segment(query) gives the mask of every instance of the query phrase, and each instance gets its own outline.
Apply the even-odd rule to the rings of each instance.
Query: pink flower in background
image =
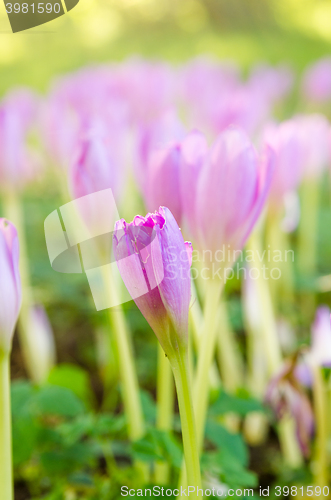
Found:
[[[88,67],[55,81],[44,105],[42,117],[42,132],[47,151],[58,166],[67,169],[72,161],[80,142],[91,127],[91,123],[98,123],[108,130],[109,136],[121,140],[123,136],[123,130],[127,130],[129,118],[129,104],[125,99],[116,70],[110,66]]]
[[[311,101],[319,103],[327,101],[331,98],[331,57],[326,57],[314,63],[307,68],[303,76],[302,91],[305,98]]]
[[[9,352],[11,348],[12,337],[14,332],[15,325],[17,321],[21,304],[21,286],[19,270],[19,243],[16,228],[8,221],[4,219],[0,219],[0,312],[0,351],[5,352]]]
[[[35,95],[27,90],[23,89],[19,89],[8,94],[0,104],[0,187],[3,189],[15,189],[22,188],[28,181],[32,180],[38,170],[38,162],[35,154],[27,143],[28,135],[34,124],[37,111],[37,101]]]
[[[187,346],[188,336],[188,316],[191,293],[190,276],[191,254],[192,250],[190,244],[185,243],[180,230],[170,210],[165,207],[160,207],[159,211],[144,217],[137,215],[131,223],[127,223],[122,219],[116,223],[113,239],[114,253],[121,276],[130,294],[155,333],[166,353],[171,352],[176,348],[175,341]],[[175,331],[175,337],[169,328],[169,321]]]
[[[93,193],[111,188],[116,202],[121,200],[122,175],[125,173],[122,165],[117,162],[109,145],[105,142],[104,138],[97,133],[91,132],[88,137],[82,140],[78,148],[78,154],[69,171],[69,181],[70,191],[73,199],[84,197]],[[90,197],[80,204],[81,215],[92,234],[98,234],[97,228],[107,226],[106,220],[115,215],[100,211],[100,205],[98,199]]]
[[[302,150],[304,172],[304,176],[309,179],[318,178],[325,169],[330,166],[331,154],[330,142],[331,136],[331,131],[329,122],[323,115],[315,114],[310,115],[304,115],[296,117],[297,128]]]
[[[274,150],[275,154],[275,169],[270,194],[270,201],[273,206],[278,208],[283,206],[285,195],[297,189],[302,178],[303,172],[303,161],[304,161],[302,145],[298,131],[298,127],[295,119],[285,121],[278,125],[269,125],[264,132],[264,142]]]
[[[207,141],[203,134],[198,131],[192,131],[185,137],[181,143],[180,187],[180,194],[183,213],[183,217],[188,226],[189,231],[191,235],[194,235],[196,231],[196,201],[198,182],[199,176],[209,150]]]
[[[296,426],[296,434],[298,442],[302,451],[305,456],[309,456],[310,452],[310,445],[314,432],[314,416],[310,401],[306,393],[299,383],[295,374],[296,358],[291,361],[286,362],[281,370],[270,382],[268,386],[265,398],[266,403],[273,409],[278,420],[287,414],[291,415],[294,419]]]
[[[150,159],[153,151],[167,148],[171,145],[178,142],[184,137],[185,131],[183,124],[180,121],[175,111],[170,109],[165,112],[157,119],[148,124],[142,124],[137,126],[134,141],[134,155],[133,162],[135,177],[143,196],[147,196]],[[158,202],[152,209],[153,210],[162,203]]]
[[[233,127],[220,134],[210,151],[197,179],[195,211],[191,213],[184,213],[188,220],[192,215],[196,225],[195,238],[201,248],[208,249],[214,253],[225,246],[232,251],[241,249],[250,233],[262,209],[269,190],[273,171],[273,157],[271,152],[268,148],[260,157],[244,132],[239,129]]]
[[[176,220],[180,223],[182,218],[182,206],[179,180],[180,176],[181,154],[181,149],[180,144],[175,144],[163,149],[158,149],[153,152],[149,159],[148,165],[147,188],[145,197],[147,209],[152,210],[159,205],[168,206]]]
[[[44,383],[47,379],[48,375],[55,364],[56,358],[56,351],[53,331],[45,310],[41,305],[30,307],[28,322],[29,321],[28,327],[33,334],[33,344],[34,348],[31,352],[31,361],[34,365],[34,372],[35,380],[39,383]]]
[[[296,366],[296,376],[301,383],[307,386],[311,386],[313,381],[313,375],[312,370],[313,366],[318,367],[331,367],[331,336],[330,309],[326,306],[320,306],[316,312],[314,323],[312,324],[311,331],[311,346],[305,352],[302,361]]]
[[[312,331],[310,357],[310,361],[319,366],[324,367],[331,367],[331,336],[330,313],[330,309],[326,306],[322,306],[317,309],[316,313],[315,320],[312,326]]]
[[[133,123],[143,124],[155,119],[167,109],[173,105],[175,96],[174,71],[170,66],[162,62],[156,61],[147,61],[136,58],[132,58],[123,63],[118,69],[118,77],[125,100],[129,103],[130,115]]]
[[[252,68],[248,81],[250,87],[257,88],[260,92],[272,105],[287,96],[293,87],[294,79],[293,71],[289,67],[282,65],[274,67],[266,64],[258,64]]]

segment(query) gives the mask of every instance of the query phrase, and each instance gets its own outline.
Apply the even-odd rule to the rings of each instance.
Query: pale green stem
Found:
[[[234,333],[230,326],[225,301],[220,301],[218,316],[219,318],[219,333],[217,339],[217,354],[220,370],[222,382],[225,390],[230,393],[235,393],[237,389],[243,385],[243,371],[244,373],[243,362],[234,335]]]
[[[194,387],[194,404],[195,410],[197,431],[199,450],[202,450],[205,426],[209,397],[209,381],[208,374],[214,358],[217,343],[218,323],[218,313],[219,304],[222,288],[221,283],[217,280],[211,280],[208,284],[205,301],[203,330],[202,337],[203,341],[201,344],[198,356],[197,372]]]
[[[272,298],[276,311],[280,302],[288,304],[293,304],[294,300],[294,281],[293,258],[293,254],[289,245],[288,234],[281,230],[281,213],[278,211],[269,211],[266,223],[266,249],[259,248],[262,256],[264,251],[264,263],[267,268],[265,272],[271,277],[269,279]],[[272,268],[278,268],[281,273],[280,279],[272,279],[272,272],[273,272],[276,278],[278,271],[272,271]]]
[[[10,383],[10,354],[0,353],[0,500],[13,500],[13,482],[12,459],[12,446],[11,423]]]
[[[261,314],[261,326],[263,333],[263,347],[268,366],[268,372],[270,377],[274,376],[281,369],[283,360],[279,341],[274,313],[269,289],[267,281],[263,277],[262,263],[259,257],[262,255],[262,248],[258,232],[254,234],[250,238],[247,247],[251,251],[254,256],[254,267],[259,271],[259,276],[256,280],[257,293]],[[288,466],[294,468],[299,467],[302,463],[302,456],[296,438],[292,419],[286,418],[279,423],[279,438],[284,458]]]
[[[193,280],[192,279],[191,285],[192,301],[192,306],[190,307],[189,322],[191,328],[190,329],[192,332],[193,341],[196,352],[199,352],[203,339],[202,333],[204,320],[203,313],[201,309],[197,294]],[[211,367],[209,373],[209,377],[210,387],[212,391],[218,391],[221,385],[221,383],[216,362],[214,362]]]
[[[316,460],[314,472],[315,485],[322,487],[328,485],[328,408],[326,387],[320,367],[313,366],[313,392],[316,426]]]
[[[35,383],[41,383],[45,380],[40,380],[40,371],[38,368],[39,360],[36,356],[34,333],[31,329],[30,324],[30,309],[34,302],[30,278],[24,226],[24,221],[21,204],[16,192],[12,191],[7,191],[3,198],[5,215],[16,227],[20,242],[20,272],[22,287],[22,304],[18,321],[18,329],[20,344],[23,354],[26,367],[30,377]]]
[[[120,305],[108,309],[110,321],[116,342],[122,398],[123,398],[124,409],[127,421],[129,438],[133,441],[140,439],[145,434],[145,426],[142,408],[141,404],[139,387],[135,364],[132,349],[130,343],[129,333],[122,306]],[[117,296],[117,288],[110,276],[105,277],[104,281],[106,289],[105,293],[108,293],[111,301],[110,303],[119,303]],[[148,465],[140,462],[136,464],[146,481],[148,478]]]
[[[179,409],[180,413],[184,454],[186,467],[187,485],[195,488],[195,492],[194,496],[198,497],[197,488],[201,488],[201,477],[199,457],[199,448],[196,430],[191,389],[191,381],[189,375],[188,358],[187,351],[176,350],[169,359],[173,372],[176,386]]]
[[[307,276],[314,276],[316,272],[317,250],[317,229],[319,200],[319,183],[318,179],[306,179],[302,184],[300,191],[301,205],[301,214],[298,235],[298,268],[301,274]]]
[[[174,381],[170,363],[166,356],[162,347],[158,344],[158,361],[157,384],[157,420],[156,425],[159,430],[166,431],[172,431],[174,405]],[[155,483],[159,485],[164,485],[169,484],[170,474],[170,467],[168,463],[162,462],[157,462],[155,465]]]
[[[250,393],[260,400],[263,400],[265,394],[267,383],[267,366],[264,351],[261,347],[263,344],[263,328],[259,314],[254,319],[254,314],[248,310],[249,304],[245,303],[246,298],[243,294],[244,305],[243,303],[245,330],[246,330],[247,366],[248,371],[247,378],[247,385]],[[265,441],[267,435],[268,425],[268,419],[264,412],[250,412],[245,419],[244,424],[244,434],[247,441],[250,445],[255,446],[259,445]],[[255,282],[252,282],[252,286],[255,286]],[[253,294],[256,291],[252,290]]]
[[[206,289],[204,315],[204,319],[198,355],[198,362],[196,376],[194,382],[194,405],[196,421],[197,439],[199,452],[202,452],[206,418],[209,399],[209,375],[216,349],[218,326],[218,310],[222,287],[221,281],[215,280],[210,280]],[[184,467],[182,467],[179,484],[185,486],[188,484]]]
[[[320,185],[317,179],[306,179],[303,183],[300,190],[301,198],[301,214],[298,235],[298,270],[301,276],[312,279],[315,278],[317,267],[318,220],[319,198]],[[314,293],[305,292],[301,294],[301,309],[308,321],[311,321],[314,315],[316,306],[316,298]]]

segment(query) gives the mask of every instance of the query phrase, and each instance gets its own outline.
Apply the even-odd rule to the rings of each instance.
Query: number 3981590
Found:
[[[17,3],[11,4],[13,3],[6,3],[6,12],[10,14],[11,13],[38,13],[40,14],[45,13],[49,14],[53,12],[57,14],[60,13],[61,7],[59,3],[52,4],[50,3],[40,3],[36,4],[34,3],[30,4],[26,3],[21,4]]]

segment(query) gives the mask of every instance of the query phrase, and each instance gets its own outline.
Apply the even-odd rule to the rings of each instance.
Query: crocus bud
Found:
[[[170,210],[165,207],[160,207],[159,211],[144,217],[137,215],[131,223],[127,223],[122,219],[116,223],[113,239],[114,253],[121,276],[132,298],[152,328],[165,352],[170,357],[177,348],[186,348],[188,335],[188,315],[191,292],[190,283],[191,247],[189,243],[185,243],[180,230]]]
[[[327,57],[320,60],[316,62],[307,68],[303,78],[303,93],[305,98],[311,101],[319,103],[325,102],[331,98],[331,58]]]
[[[13,333],[18,318],[21,302],[21,286],[19,270],[19,243],[16,228],[7,220],[1,218],[0,221],[0,312],[0,352],[6,353],[10,352]]]
[[[30,368],[34,381],[40,384],[45,382],[51,370],[55,364],[55,347],[54,336],[52,328],[45,310],[42,306],[38,305],[31,308],[29,312],[29,322],[28,326],[33,336],[33,349],[30,353],[30,362],[34,364]]]
[[[197,181],[197,191],[194,217],[196,221],[196,239],[202,248],[211,251],[214,259],[217,251],[222,251],[226,247],[227,260],[230,265],[234,264],[236,250],[241,250],[261,211],[269,189],[272,173],[272,155],[270,150],[266,150],[264,155],[260,157],[257,153],[244,132],[239,129],[232,127],[219,135],[206,160]],[[189,219],[192,214],[185,214]]]
[[[278,420],[287,414],[293,416],[296,426],[296,436],[301,449],[304,455],[308,457],[310,450],[310,442],[312,438],[314,430],[314,417],[312,408],[308,397],[298,381],[295,371],[296,363],[297,359],[293,359],[285,364],[281,370],[270,382],[266,394],[266,403],[272,408],[275,413]]]
[[[264,133],[264,141],[272,148],[275,153],[275,168],[270,193],[270,201],[273,207],[279,208],[283,206],[284,198],[286,194],[296,190],[301,180],[303,172],[303,154],[300,137],[298,131],[296,120],[292,119],[281,123],[277,126],[273,125],[267,127]]]

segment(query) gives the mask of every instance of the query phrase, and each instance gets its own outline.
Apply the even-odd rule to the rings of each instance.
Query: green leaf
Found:
[[[94,398],[90,383],[89,375],[84,369],[75,365],[62,363],[54,367],[50,373],[48,379],[49,384],[66,388],[70,390],[89,407],[92,405]]]
[[[163,431],[156,429],[151,429],[150,431],[153,435],[156,443],[159,449],[160,454],[166,461],[172,465],[177,468],[181,468],[182,464],[183,457],[183,453],[181,445],[177,442],[174,436],[171,432]]]
[[[73,392],[66,388],[57,386],[47,385],[42,388],[36,395],[33,400],[33,407],[35,413],[41,416],[51,415],[70,418],[80,415],[84,412],[84,405]]]
[[[202,460],[202,468],[213,476],[218,477],[221,482],[233,488],[246,487],[254,488],[257,484],[257,476],[252,472],[246,469],[237,459],[234,455],[228,452],[228,450],[220,450],[216,452],[210,452],[203,455]]]
[[[40,457],[41,464],[45,470],[47,474],[53,475],[51,474],[68,475],[83,466],[86,467],[91,463],[95,456],[95,449],[90,443],[78,443],[68,448],[49,451],[42,453]]]
[[[157,441],[152,433],[148,432],[143,438],[132,443],[131,449],[133,455],[137,460],[146,461],[148,462],[158,460],[162,461],[163,459],[162,455],[160,454],[160,450]]]
[[[241,416],[246,416],[248,413],[256,411],[265,411],[264,407],[259,401],[252,398],[239,397],[227,394],[223,390],[217,399],[210,409],[210,414],[222,415],[231,412],[237,413]]]
[[[22,414],[24,415],[20,418],[14,418],[12,423],[13,449],[13,461],[15,467],[29,460],[36,446],[37,440],[38,431],[38,427],[33,419],[30,416]]]
[[[29,415],[30,413],[30,403],[35,393],[35,389],[33,387],[30,382],[24,381],[18,381],[11,384],[11,403],[12,413],[13,417],[17,416],[22,416],[23,413]]]
[[[156,420],[156,413],[157,411],[155,402],[148,391],[142,391],[141,390],[140,395],[144,416],[147,422],[151,423],[149,424],[154,424]]]
[[[206,426],[206,437],[218,447],[220,451],[225,455],[233,456],[237,462],[243,465],[247,465],[248,461],[248,451],[246,446],[241,435],[237,434],[230,433],[225,427],[218,423],[211,420],[208,420]]]

